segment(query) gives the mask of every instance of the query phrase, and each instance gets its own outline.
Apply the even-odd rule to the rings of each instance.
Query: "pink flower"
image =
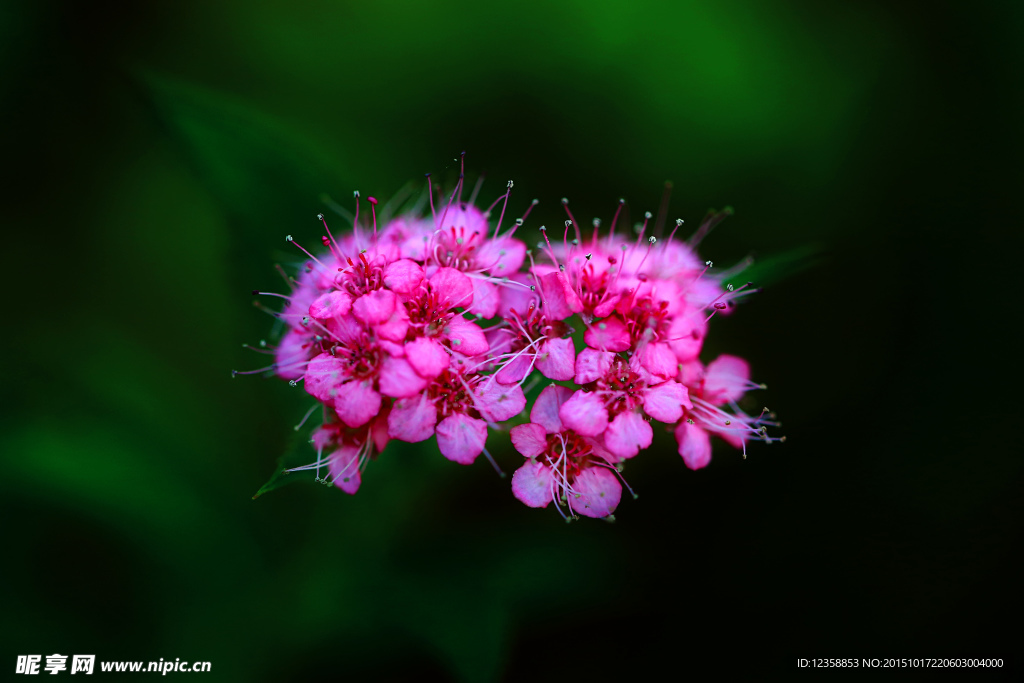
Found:
[[[289,380],[297,380],[304,375],[305,367],[314,355],[319,352],[319,345],[316,339],[316,335],[308,330],[302,328],[289,330],[281,340],[274,352],[275,360],[275,370],[280,377]]]
[[[384,450],[388,440],[386,430],[387,410],[376,416],[373,422],[360,429],[346,428],[344,424],[329,420],[313,432],[311,441],[317,452],[317,460],[310,464],[285,470],[289,472],[316,470],[316,481],[326,484],[332,484],[349,494],[355,494],[361,484],[361,475],[368,462]],[[325,477],[320,476],[321,469],[325,471]]]
[[[568,520],[561,507],[568,505],[573,512],[589,517],[610,517],[620,501],[622,491],[613,462],[615,458],[607,453],[598,442],[567,427],[561,419],[562,408],[567,403],[571,390],[554,384],[542,390],[531,411],[531,422],[511,428],[512,445],[528,460],[512,476],[512,489],[515,497],[529,507],[545,507],[554,500],[559,513]]]
[[[573,331],[560,320],[551,321],[531,302],[525,314],[521,315],[515,308],[511,309],[502,324],[488,329],[491,339],[491,353],[496,355],[494,359],[498,369],[495,376],[496,380],[503,384],[512,384],[521,382],[535,369],[547,378],[562,381],[572,379],[574,373],[575,347],[571,339],[565,337]]]
[[[585,334],[584,340],[590,348],[602,351],[619,352],[628,350],[631,345],[629,331],[620,317],[614,315],[600,321],[593,323]]]
[[[537,275],[538,286],[542,294],[542,298],[546,316],[553,320],[563,320],[583,310],[583,305],[573,285],[564,272],[556,271]]]
[[[328,231],[321,241],[329,252],[317,257],[293,241],[310,259],[281,317],[292,327],[276,350],[274,370],[294,383],[302,382],[306,391],[328,409],[326,422],[354,430],[381,424],[398,439],[418,442],[436,434],[443,456],[468,465],[484,450],[489,426],[510,419],[525,407],[525,397],[518,386],[504,386],[483,371],[487,362],[467,361],[490,352],[490,344],[479,325],[464,318],[464,310],[494,316],[500,300],[496,283],[507,284],[525,259],[525,246],[509,233],[489,235],[486,216],[469,205],[446,206],[435,228],[414,219],[393,220],[379,236],[376,229],[376,200],[370,200],[374,226],[370,238],[357,226],[354,234],[339,241]],[[338,444],[332,467],[352,466],[355,451],[351,440]],[[552,338],[550,346],[564,355],[564,346]],[[549,353],[539,359],[542,366],[553,365],[548,359]],[[516,282],[516,286],[529,292],[529,285]]]
[[[714,214],[685,242],[662,236],[663,215],[648,234],[649,212],[635,237],[616,230],[624,200],[604,236],[597,219],[586,237],[563,199],[568,219],[553,240],[541,225],[542,242],[532,251],[516,235],[536,201],[519,218],[505,217],[513,184],[485,211],[462,199],[462,175],[454,190],[438,195],[428,179],[429,215],[391,216],[374,198],[361,204],[358,191],[351,233],[335,236],[322,218],[321,249],[315,253],[287,237],[307,258],[285,294],[263,293],[286,301],[281,312],[270,312],[283,328],[279,343],[253,349],[274,357],[270,366],[237,374],[276,373],[315,400],[306,417],[320,411],[324,423],[311,434],[317,461],[290,471],[316,469],[318,480],[355,494],[367,463],[381,453],[390,439],[416,443],[435,438],[441,455],[456,463],[470,465],[482,454],[496,466],[486,444],[527,407],[527,396],[542,377],[568,385],[545,387],[530,409],[530,422],[510,428],[512,445],[527,459],[512,477],[513,494],[529,507],[545,507],[553,500],[562,516],[611,517],[621,497],[620,467],[653,443],[653,421],[673,426],[684,463],[693,470],[709,464],[713,434],[744,450],[749,438],[772,442],[765,431],[773,415],[747,416],[737,402],[754,387],[746,361],[725,354],[704,367],[699,359],[710,320],[753,290],[735,287],[696,254],[695,246],[724,214]]]
[[[707,466],[711,459],[710,433],[720,437],[734,447],[742,449],[745,459],[747,439],[755,439],[767,442],[784,441],[786,437],[768,437],[767,426],[775,425],[774,416],[766,410],[756,417],[743,412],[735,403],[749,390],[765,387],[750,382],[749,364],[737,356],[721,355],[704,369],[696,362],[684,365],[680,372],[680,379],[689,386],[692,405],[686,412],[686,418],[678,424],[675,431],[680,453],[688,468],[695,470]],[[730,406],[731,412],[725,411],[721,406]]]
[[[579,434],[592,437],[603,435],[604,447],[619,460],[636,456],[640,450],[651,446],[653,431],[645,416],[670,424],[677,422],[683,415],[684,410],[692,407],[686,387],[673,380],[664,380],[647,372],[636,362],[628,362],[620,356],[611,352],[586,349],[576,358],[576,382],[588,388],[576,391],[560,408],[561,421]]]
[[[439,225],[426,244],[426,262],[444,268],[451,268],[466,274],[471,279],[473,294],[470,303],[465,306],[470,312],[488,318],[495,316],[500,299],[498,287],[504,285],[506,276],[516,273],[524,262],[526,251],[526,245],[510,236],[515,229],[499,237],[497,228],[492,238],[488,234],[489,229],[486,216],[472,205],[460,204],[448,207],[438,218]]]
[[[406,298],[403,303],[403,315],[408,322],[408,335],[427,337],[455,352],[465,356],[476,356],[488,352],[489,345],[481,328],[455,311],[456,307],[468,307],[474,296],[471,280],[459,271],[447,267],[436,270],[431,277],[423,282],[418,291]]]
[[[304,376],[304,387],[307,393],[333,408],[342,422],[351,427],[361,427],[378,413],[382,404],[382,397],[403,398],[420,393],[427,385],[431,377],[419,373],[407,359],[399,355],[401,348],[388,347],[365,333],[343,342],[331,343],[329,352],[321,353],[308,363]]]
[[[646,371],[663,379],[673,378],[677,373],[678,363],[695,359],[700,351],[706,331],[706,325],[703,314],[679,303],[678,284],[672,281],[656,281],[644,280],[616,298],[615,313],[590,325],[585,336],[586,343],[592,349],[618,352],[634,350],[640,364]]]
[[[389,436],[402,441],[416,442],[425,440],[436,434],[439,449],[446,458],[460,464],[472,464],[479,455],[484,452],[489,424],[505,421],[520,413],[526,405],[526,398],[518,385],[505,386],[495,381],[493,375],[483,375],[475,371],[463,360],[452,359],[451,363],[432,380],[422,392],[396,401],[388,422]]]

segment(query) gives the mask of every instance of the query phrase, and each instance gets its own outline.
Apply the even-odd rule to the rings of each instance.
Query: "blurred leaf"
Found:
[[[173,139],[179,143],[208,189],[229,213],[260,222],[274,221],[290,216],[299,208],[319,205],[320,193],[338,186],[336,170],[299,131],[229,95],[143,70],[137,77],[145,99]]]
[[[814,245],[806,245],[783,252],[759,259],[749,259],[745,267],[741,266],[741,270],[728,276],[725,282],[737,287],[747,282],[752,282],[757,288],[775,284],[787,278],[817,265],[822,261],[822,249]]]
[[[205,503],[188,480],[181,477],[180,473],[167,470],[143,445],[135,443],[121,432],[82,420],[62,425],[58,428],[46,421],[29,425],[6,436],[0,445],[5,453],[11,454],[2,486],[15,491],[32,491],[37,498],[50,498],[100,517],[133,533],[153,536],[155,531],[167,535],[187,532],[196,540],[210,538],[210,530],[222,523],[214,508]],[[150,545],[156,548],[155,536]]]

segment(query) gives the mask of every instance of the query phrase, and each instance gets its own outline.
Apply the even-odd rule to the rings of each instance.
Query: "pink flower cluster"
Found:
[[[296,244],[308,258],[281,310],[273,314],[287,325],[270,370],[306,390],[323,407],[324,423],[311,434],[317,461],[298,470],[315,469],[319,480],[355,494],[367,462],[381,453],[390,440],[418,442],[434,438],[443,457],[468,466],[482,454],[500,471],[486,447],[489,438],[507,438],[525,459],[512,478],[512,494],[531,508],[554,504],[563,516],[608,517],[622,498],[622,464],[653,444],[653,421],[673,430],[682,459],[691,470],[705,467],[711,459],[711,434],[744,451],[747,440],[776,441],[766,433],[771,415],[746,415],[736,403],[754,385],[746,361],[725,354],[705,365],[699,359],[709,320],[751,289],[726,287],[692,248],[712,223],[707,222],[689,242],[648,236],[649,213],[633,238],[616,233],[622,201],[606,235],[601,235],[599,219],[585,239],[564,199],[568,219],[557,241],[540,225],[542,240],[532,250],[516,235],[536,202],[516,221],[503,220],[512,186],[484,212],[461,200],[462,180],[443,205],[436,206],[430,187],[430,216],[406,215],[377,223],[377,201],[369,199],[372,220],[360,222],[358,192],[352,233],[337,239],[322,216],[324,252],[315,254]],[[551,381],[535,398],[526,418],[527,398],[542,377]],[[501,202],[500,217],[492,222],[491,211]]]

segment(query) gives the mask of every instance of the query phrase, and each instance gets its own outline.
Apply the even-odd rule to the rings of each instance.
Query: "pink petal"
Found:
[[[630,458],[638,454],[639,450],[650,446],[653,438],[653,431],[649,423],[637,412],[628,411],[619,414],[612,420],[604,434],[604,444],[607,449],[621,458]]]
[[[378,346],[390,355],[397,357],[405,357],[405,349],[403,344],[397,343],[383,339],[378,339]]]
[[[576,494],[570,494],[569,499],[570,505],[574,511],[581,515],[596,518],[603,518],[613,513],[620,501],[622,489],[617,477],[608,469],[596,466],[587,468],[578,474],[571,486]]]
[[[540,344],[536,367],[543,375],[549,379],[561,381],[571,380],[574,376],[575,348],[572,339],[548,339]]]
[[[418,290],[424,278],[424,272],[420,265],[409,259],[400,259],[389,264],[384,268],[383,278],[384,284],[393,291],[402,294],[411,294]]]
[[[332,291],[322,295],[313,301],[309,308],[309,315],[314,318],[321,319],[325,319],[343,316],[348,314],[352,306],[352,299],[347,293],[340,291]]]
[[[430,379],[437,378],[449,365],[450,357],[444,348],[435,338],[421,337],[405,345],[405,354],[408,361],[420,376]]]
[[[488,230],[487,220],[479,209],[469,204],[461,206],[442,206],[437,210],[438,227],[448,232],[453,228],[459,229],[465,234],[477,233],[486,235]]]
[[[651,373],[663,379],[675,377],[678,371],[678,361],[670,346],[663,342],[649,342],[641,347],[638,353],[641,365]]]
[[[648,388],[644,394],[643,405],[645,412],[653,418],[663,423],[674,424],[682,418],[684,408],[691,409],[692,405],[689,399],[687,388],[671,379],[658,385]]]
[[[347,345],[359,342],[365,333],[365,326],[353,316],[344,316],[327,319],[325,325],[333,340]]]
[[[559,409],[572,395],[572,390],[566,387],[552,384],[544,389],[535,401],[530,414],[531,422],[541,425],[549,434],[560,432],[564,429],[562,422],[559,416]]]
[[[595,317],[600,318],[606,317],[614,311],[621,298],[621,294],[618,293],[607,297],[595,307],[593,313]]]
[[[542,291],[543,311],[549,320],[563,320],[584,309],[581,301],[569,282],[564,272],[556,271],[540,276],[540,282]]]
[[[497,237],[499,238],[486,240],[476,252],[476,266],[487,271],[494,275],[505,276],[518,272],[525,259],[526,253],[526,244],[516,239],[508,237]]]
[[[309,314],[309,307],[324,291],[334,288],[330,286],[323,289],[318,289],[313,281],[317,276],[315,272],[307,272],[303,269],[297,279],[297,286],[291,294],[290,299],[286,301],[282,312],[293,320]]]
[[[306,369],[303,382],[304,389],[311,395],[325,403],[333,401],[334,394],[339,386],[348,380],[348,368],[345,362],[326,353],[321,353],[310,362]]]
[[[713,430],[709,432],[721,438],[735,449],[742,449],[746,440],[744,434],[748,433],[745,429],[736,428],[735,424],[731,427],[723,427],[719,429]]]
[[[369,435],[372,440],[377,452],[382,454],[390,439],[388,432],[388,419],[391,412],[386,409],[376,416],[370,424]]]
[[[588,346],[598,350],[616,352],[627,351],[630,347],[630,336],[628,330],[622,320],[617,316],[611,316],[598,322],[592,323],[585,333],[584,340]]]
[[[531,303],[536,301],[537,297],[536,292],[530,290],[529,286],[535,284],[532,275],[525,273],[515,273],[509,277],[510,281],[516,282],[527,286],[510,285],[499,288],[499,308],[497,312],[503,318],[508,318],[513,310],[522,315],[526,313]]]
[[[473,287],[473,303],[468,309],[469,313],[478,314],[488,319],[494,317],[497,311],[499,304],[499,297],[498,288],[492,283],[480,278],[476,277],[471,279]]]
[[[681,363],[679,373],[677,377],[678,381],[689,387],[697,387],[702,382],[704,374],[704,368],[698,359],[684,363]]]
[[[510,431],[510,435],[513,446],[525,457],[530,458],[536,457],[547,450],[547,436],[543,427],[534,423],[527,423],[513,427]]]
[[[583,437],[583,441],[590,445],[593,455],[597,458],[602,459],[609,463],[615,464],[623,459],[618,456],[607,449],[604,444],[604,434],[597,437]]]
[[[468,465],[473,463],[476,458],[483,450],[487,435],[486,423],[482,420],[457,413],[446,418],[439,423],[436,428],[437,443],[442,454],[448,459],[460,464]]]
[[[378,337],[391,342],[401,343],[405,340],[409,325],[407,313],[403,304],[398,303],[390,317],[387,321],[379,325],[374,328]]]
[[[441,267],[429,279],[430,284],[441,300],[446,302],[446,308],[460,307],[469,308],[473,302],[473,286],[471,280],[463,273],[453,268],[447,267]]]
[[[704,394],[710,402],[717,404],[723,404],[740,399],[748,389],[750,373],[749,364],[744,359],[734,356],[723,354],[707,365],[705,372]]]
[[[559,409],[559,416],[564,426],[583,436],[595,436],[602,433],[608,425],[608,413],[601,399],[596,394],[577,390]]]
[[[314,430],[311,440],[315,450],[319,453],[326,449],[335,443],[337,435],[336,423],[328,426],[322,426]]]
[[[504,385],[486,378],[478,388],[476,394],[477,398],[475,404],[478,409],[485,418],[493,422],[500,422],[510,419],[518,414],[525,408],[526,399],[521,388],[517,385]]]
[[[443,334],[451,341],[453,350],[466,356],[474,356],[486,353],[490,348],[482,329],[475,324],[468,321],[457,315],[448,322]]]
[[[425,257],[425,248],[430,234],[434,232],[435,228],[431,221],[423,221],[408,217],[398,217],[391,221],[382,232],[381,240],[395,246],[401,257],[422,261]]]
[[[380,412],[381,402],[381,395],[372,388],[372,383],[367,380],[354,380],[339,387],[334,398],[335,411],[343,422],[350,427],[362,427]]]
[[[395,398],[404,398],[418,393],[424,389],[429,382],[418,374],[406,359],[388,356],[383,360],[379,376],[379,389],[382,394]]]
[[[396,400],[388,419],[388,434],[393,438],[403,441],[413,443],[425,440],[434,434],[437,418],[437,411],[434,405],[428,398],[425,392],[420,395]]]
[[[716,300],[720,295],[724,293],[721,282],[711,278],[700,277],[685,291],[686,303],[700,315],[701,319],[705,318],[708,314],[703,312],[710,302]],[[730,309],[722,310],[719,315],[724,313]]]
[[[495,380],[503,384],[514,384],[522,380],[530,369],[531,361],[532,356],[528,353],[523,353],[514,357],[510,360],[504,360],[505,365],[495,374]]]
[[[594,350],[588,347],[579,353],[575,362],[575,384],[587,384],[604,377],[610,369],[615,356],[612,352]]]
[[[512,490],[515,497],[527,506],[537,508],[546,506],[553,500],[553,489],[552,485],[553,477],[552,470],[541,462],[533,461],[528,461],[514,472],[512,479]]]
[[[334,485],[350,495],[356,493],[360,486],[361,480],[357,455],[359,450],[356,446],[346,445],[333,452],[329,459],[328,469]]]
[[[356,299],[352,305],[352,311],[354,316],[363,323],[369,325],[378,325],[387,321],[391,316],[395,308],[396,300],[395,294],[388,290],[380,289],[363,295]]]
[[[707,326],[699,312],[692,312],[675,318],[669,328],[668,337],[670,346],[680,363],[686,363],[697,358],[700,353],[707,330]]]
[[[315,266],[312,274],[314,278],[314,284],[317,290],[329,290],[337,286],[339,273],[337,269],[336,261],[328,257],[324,258],[324,262],[323,266],[317,265]]]
[[[485,336],[489,345],[489,351],[496,356],[508,353],[512,347],[513,339],[511,332],[507,327],[497,326],[492,326],[484,330]]]
[[[708,433],[695,424],[691,424],[685,420],[680,423],[675,432],[679,445],[678,451],[687,467],[694,470],[702,468],[708,465],[711,459],[711,445]]]
[[[276,374],[286,380],[294,380],[304,376],[306,369],[305,363],[315,353],[319,353],[319,345],[314,345],[311,340],[313,335],[306,329],[293,329],[284,335],[277,347],[274,360]]]
[[[666,313],[671,316],[677,315],[687,306],[683,297],[682,289],[689,287],[688,282],[681,287],[678,281],[662,279],[648,280],[644,287],[650,294],[651,298],[659,307],[663,301],[666,305]],[[637,293],[637,300],[641,299],[645,292],[641,291]],[[673,273],[677,278],[679,274]]]

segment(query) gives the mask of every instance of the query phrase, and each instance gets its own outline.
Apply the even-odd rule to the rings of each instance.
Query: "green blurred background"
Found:
[[[1016,3],[758,1],[433,3],[397,1],[366,3],[0,3],[0,32],[7,283],[2,423],[4,546],[3,668],[19,654],[94,653],[102,660],[209,659],[215,680],[305,680],[330,674],[352,680],[597,680],[661,672],[675,679],[704,672],[794,675],[797,657],[1004,657],[1019,655],[1021,504],[1020,397],[1013,383],[1014,274],[1019,272],[1019,219],[1009,214],[1020,185],[1022,7]],[[484,462],[462,469],[428,448],[393,446],[367,470],[358,496],[301,483],[250,500],[292,442],[307,401],[284,382],[229,376],[262,360],[240,346],[268,337],[272,321],[252,307],[249,290],[279,288],[273,265],[297,262],[282,237],[289,233],[315,244],[324,192],[348,205],[353,190],[384,199],[427,171],[451,184],[462,149],[488,203],[514,178],[511,211],[539,197],[534,226],[563,219],[558,198],[569,197],[578,218],[609,217],[622,196],[634,217],[657,209],[665,179],[675,182],[671,213],[694,226],[709,207],[731,204],[737,212],[701,245],[716,265],[808,247],[817,251],[727,319],[716,319],[705,352],[743,354],[770,390],[756,398],[782,415],[786,445],[752,445],[747,461],[723,446],[707,470],[690,472],[665,437],[625,472],[640,498],[622,503],[615,523],[563,524],[554,511],[523,508]],[[496,457],[511,471],[519,458],[492,436]]]

